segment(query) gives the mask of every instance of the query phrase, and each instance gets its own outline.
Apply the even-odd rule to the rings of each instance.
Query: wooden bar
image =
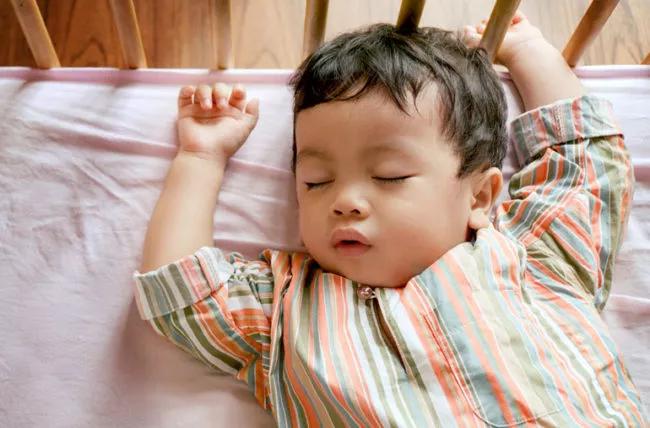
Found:
[[[396,26],[399,31],[407,31],[415,29],[418,27],[426,0],[402,0]]]
[[[648,53],[641,63],[642,64],[646,65],[650,65],[650,53]]]
[[[326,26],[329,0],[307,0],[304,25],[303,44],[303,59],[312,53],[323,43]]]
[[[137,68],[147,68],[146,58],[133,2],[132,0],[110,0],[110,4],[121,45],[124,58],[127,67],[132,69]]]
[[[230,0],[216,0],[217,33],[217,69],[228,69],[234,67],[234,59],[232,47],[231,13],[231,7]]]
[[[490,60],[494,62],[499,48],[505,36],[515,14],[519,6],[521,0],[497,0],[492,11],[482,38],[480,44],[487,52]]]
[[[36,0],[11,0],[11,2],[19,22],[24,35],[27,41],[38,68],[47,68],[60,67],[60,62],[54,48],[43,19],[38,7]]]
[[[570,38],[563,51],[564,58],[571,67],[575,66],[585,51],[598,34],[617,5],[620,0],[593,0]]]

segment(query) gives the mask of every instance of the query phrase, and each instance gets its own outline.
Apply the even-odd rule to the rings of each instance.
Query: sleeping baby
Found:
[[[261,406],[270,411],[279,426],[396,427],[451,426],[643,426],[639,396],[600,314],[610,292],[614,259],[622,239],[634,186],[630,159],[609,102],[587,94],[560,54],[520,12],[511,23],[496,60],[507,67],[527,111],[512,122],[509,137],[522,168],[510,179],[508,199],[494,207],[503,185],[502,166],[508,141],[506,103],[501,83],[483,49],[477,47],[485,26],[466,27],[462,36],[434,28],[401,30],[384,23],[341,35],[323,45],[300,65],[290,82],[294,92],[293,164],[304,253],[267,249],[254,261],[213,248],[213,215],[227,160],[243,145],[258,120],[258,99],[249,100],[242,85],[183,86],[178,97],[178,129],[180,146],[149,224],[140,271],[133,274],[139,314],[162,336],[219,372],[229,373],[247,384]]]

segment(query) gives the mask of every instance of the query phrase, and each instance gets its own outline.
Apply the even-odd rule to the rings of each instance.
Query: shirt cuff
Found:
[[[614,117],[611,101],[591,95],[585,95],[577,98],[562,100],[524,113],[513,120],[510,125],[511,129],[510,137],[520,166],[525,165],[539,153],[550,146],[599,137],[623,134]]]
[[[135,298],[140,316],[143,320],[149,320],[189,306],[205,298],[227,282],[234,272],[234,268],[225,258],[220,249],[209,247],[202,247],[193,254],[184,257],[177,261],[143,274],[137,271],[132,275],[135,282]]]

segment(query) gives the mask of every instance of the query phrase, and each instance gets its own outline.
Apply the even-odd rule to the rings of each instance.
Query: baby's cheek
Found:
[[[317,252],[319,246],[322,246],[322,240],[323,228],[321,225],[321,220],[314,211],[301,208],[299,211],[299,223],[300,235],[304,245],[305,245],[310,252]]]

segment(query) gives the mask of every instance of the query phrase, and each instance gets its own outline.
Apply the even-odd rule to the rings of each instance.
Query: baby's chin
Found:
[[[320,247],[316,246],[315,251],[310,251],[309,243],[304,243],[308,253],[314,261],[316,261],[323,271],[329,273],[341,276],[347,279],[365,286],[387,288],[396,288],[403,287],[411,279],[421,273],[424,268],[419,264],[415,263],[411,258],[408,258],[409,266],[401,266],[394,258],[390,261],[386,261],[374,254],[364,254],[358,259],[343,259],[341,260],[330,252],[324,250]]]
[[[347,278],[347,279],[365,286],[385,288],[396,288],[404,286],[412,276],[404,276],[401,278],[393,273],[374,270],[371,272],[364,272],[357,269],[340,266],[319,263],[324,272],[335,274]]]

